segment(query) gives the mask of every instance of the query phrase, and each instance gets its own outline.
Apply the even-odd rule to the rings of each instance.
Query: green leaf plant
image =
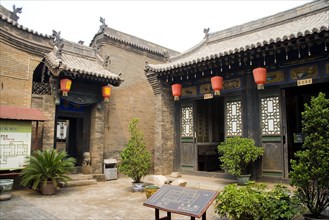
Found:
[[[292,196],[290,190],[285,186],[278,184],[272,189],[268,189],[266,184],[257,184],[253,181],[249,181],[246,186],[239,186],[236,184],[228,184],[216,199],[215,211],[219,216],[237,220],[256,220],[260,219],[265,220],[288,220],[292,219],[298,215],[302,209],[299,201],[296,197]]]
[[[305,135],[305,139],[301,150],[295,153],[296,160],[291,160],[292,170],[289,174],[291,179],[291,185],[296,187],[297,191],[296,193],[299,197],[301,201],[308,209],[310,213],[309,217],[316,218],[321,218],[321,214],[329,205],[329,99],[326,99],[324,93],[319,93],[317,97],[312,97],[309,106],[307,103],[304,105],[305,109],[302,113],[302,131]]]
[[[126,146],[120,154],[121,158],[121,162],[119,166],[119,171],[125,174],[129,177],[133,179],[134,183],[140,183],[142,177],[148,174],[151,166],[151,154],[146,147],[143,138],[143,134],[138,126],[139,121],[137,118],[133,118],[130,122],[129,127],[130,138]]]
[[[255,141],[249,138],[235,137],[228,137],[225,141],[220,143],[218,147],[218,150],[221,156],[219,158],[222,163],[221,166],[224,169],[229,173],[235,176],[239,176],[242,175],[247,174],[247,169],[250,164],[258,159],[264,153],[264,149],[260,147],[255,146]]]
[[[49,149],[42,151],[38,150],[32,153],[32,155],[27,158],[28,165],[24,168],[20,174],[21,178],[21,186],[31,186],[36,191],[41,184],[46,185],[48,181],[52,181],[55,187],[57,187],[59,181],[67,182],[71,179],[67,174],[74,169],[75,163],[76,163],[76,159],[72,157],[68,157],[67,152],[63,151],[58,152],[58,151],[54,149],[50,150]]]

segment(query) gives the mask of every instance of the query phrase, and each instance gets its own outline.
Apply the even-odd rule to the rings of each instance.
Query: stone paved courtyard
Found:
[[[142,205],[146,199],[145,193],[137,192],[132,192],[131,185],[131,178],[121,177],[117,180],[113,180],[104,182],[99,182],[95,185],[82,186],[76,187],[60,188],[56,195],[48,196],[41,195],[32,190],[17,190],[12,192],[12,199],[0,202],[0,219],[4,220],[27,219],[110,219],[134,219],[153,220],[155,214],[153,209]],[[186,187],[193,188],[198,188],[210,190],[222,190],[225,185],[232,181],[222,179],[183,175],[182,177],[188,181]],[[214,212],[214,202],[207,211],[207,219],[210,220],[221,220]],[[172,219],[190,219],[190,217],[174,214],[172,214]],[[166,212],[160,212],[160,217],[165,216]]]

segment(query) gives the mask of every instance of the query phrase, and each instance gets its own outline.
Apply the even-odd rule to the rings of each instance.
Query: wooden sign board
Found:
[[[212,99],[213,98],[213,94],[207,93],[209,94],[204,94],[204,99]]]
[[[308,85],[313,83],[312,80],[312,78],[307,79],[297,80],[297,86],[299,86]]]
[[[199,218],[203,215],[215,199],[219,192],[215,191],[198,189],[192,189],[183,187],[168,185],[163,185],[160,189],[147,200],[142,205],[165,211],[183,215]]]

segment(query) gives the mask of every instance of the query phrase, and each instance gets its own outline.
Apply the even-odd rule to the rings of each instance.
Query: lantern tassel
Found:
[[[257,84],[257,89],[259,90],[263,90],[264,88],[264,84]]]
[[[218,91],[214,91],[214,95],[220,95],[220,90],[216,90]]]

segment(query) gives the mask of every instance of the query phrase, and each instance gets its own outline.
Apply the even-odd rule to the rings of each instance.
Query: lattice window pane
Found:
[[[193,107],[183,107],[182,110],[181,132],[182,130],[181,135],[183,137],[193,137]]]
[[[32,94],[43,95],[51,95],[51,91],[50,86],[48,83],[36,82],[34,81],[33,83]]]
[[[241,101],[230,101],[232,102],[227,102],[226,107],[227,111],[226,130],[227,136],[241,136],[242,134],[242,126],[241,107]]]
[[[279,135],[281,134],[280,129],[280,114],[279,97],[268,97],[266,98],[262,98],[261,101],[261,109],[262,129],[262,135]]]

